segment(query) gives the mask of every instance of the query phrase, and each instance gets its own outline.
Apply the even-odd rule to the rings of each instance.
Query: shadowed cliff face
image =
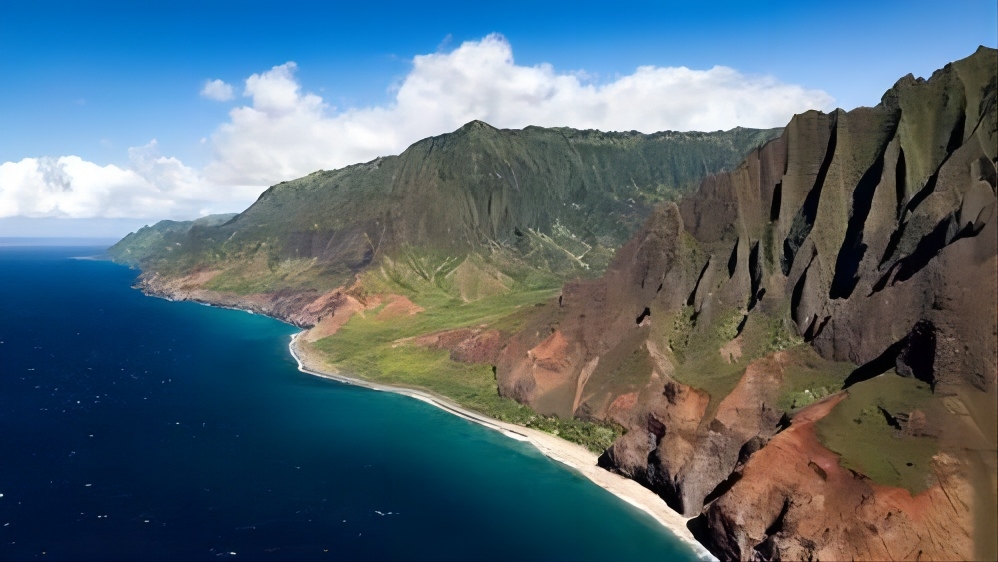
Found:
[[[906,77],[886,94],[880,106],[824,115],[812,112],[794,117],[782,138],[752,155],[736,172],[708,178],[698,194],[683,201],[680,208],[688,230],[703,246],[723,252],[726,245],[745,246],[760,245],[760,252],[773,267],[762,264],[765,291],[791,297],[790,314],[800,334],[826,357],[864,365],[918,328],[931,334],[937,348],[921,376],[932,382],[967,382],[982,390],[994,390],[996,375],[994,349],[994,315],[977,298],[994,295],[995,223],[995,165],[994,52],[981,50],[977,55],[950,65],[925,82]],[[754,296],[739,286],[735,294],[748,305]],[[737,266],[747,272],[754,266],[739,254]],[[979,349],[979,353],[961,353],[967,348]]]
[[[558,228],[566,229],[588,245],[620,246],[641,226],[657,196],[691,191],[708,171],[735,167],[742,154],[776,135],[739,129],[724,133],[659,133],[652,135],[528,127],[522,130],[498,130],[477,120],[450,134],[426,139],[412,146],[399,158],[398,169],[394,172],[385,234],[387,245],[433,245],[456,249],[489,241],[512,244],[529,229],[551,234]]]
[[[993,557],[996,456],[996,293],[998,264],[996,50],[983,49],[934,73],[929,80],[902,78],[875,108],[796,115],[780,137],[754,152],[734,171],[707,177],[695,194],[656,211],[638,234],[620,250],[602,279],[566,284],[557,304],[535,315],[505,349],[498,363],[499,391],[551,414],[617,421],[629,429],[600,462],[649,486],[679,511],[694,517],[701,537],[721,558],[911,558]],[[883,446],[872,452],[858,443],[883,438]],[[821,407],[806,404],[836,391]]]

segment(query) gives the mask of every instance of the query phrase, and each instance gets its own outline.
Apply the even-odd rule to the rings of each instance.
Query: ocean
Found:
[[[287,348],[293,326],[258,315],[148,297],[131,288],[137,272],[107,261],[72,258],[101,254],[102,247],[1,247],[0,257],[0,559],[257,560],[695,560],[694,552],[651,518],[527,445],[411,398],[351,386],[300,373]]]

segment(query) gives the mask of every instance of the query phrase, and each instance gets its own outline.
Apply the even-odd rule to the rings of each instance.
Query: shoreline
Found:
[[[424,402],[456,416],[498,432],[509,438],[529,443],[543,455],[562,464],[620,499],[650,516],[675,537],[690,547],[696,557],[702,560],[717,561],[716,557],[696,539],[686,525],[689,519],[674,511],[656,494],[635,481],[597,466],[598,455],[579,445],[545,432],[502,421],[465,409],[447,398],[426,391],[386,385],[348,376],[308,364],[309,360],[297,347],[298,339],[309,330],[296,325],[299,331],[291,335],[288,349],[297,364],[299,371],[309,375],[371,390],[399,394]],[[167,293],[149,291],[147,287],[137,287],[146,295],[161,298],[173,302],[187,301],[209,307],[227,309],[263,315],[294,327],[290,322],[262,311],[258,312],[233,305],[220,304],[200,299],[184,298],[178,299]]]
[[[306,331],[300,331],[291,336],[289,351],[297,363],[299,371],[310,375],[377,391],[396,393],[422,401],[456,416],[498,432],[509,438],[529,443],[545,456],[568,467],[615,496],[650,516],[677,538],[688,545],[701,560],[717,560],[704,546],[695,539],[686,525],[688,519],[673,510],[656,494],[635,481],[597,466],[598,455],[581,446],[545,432],[501,421],[466,409],[446,398],[425,391],[380,384],[324,370],[308,364],[308,358],[297,348],[298,338]]]

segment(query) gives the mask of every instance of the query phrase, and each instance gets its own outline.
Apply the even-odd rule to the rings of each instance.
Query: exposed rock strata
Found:
[[[814,424],[844,397],[839,395],[808,407],[796,415],[792,425],[749,459],[728,491],[708,505],[693,527],[712,551],[722,559],[852,560],[905,560],[926,559],[963,560],[972,557],[974,528],[970,523],[972,506],[977,499],[963,463],[946,454],[937,455],[933,468],[938,483],[914,497],[904,489],[879,486],[862,475],[841,467],[837,455],[823,447],[815,435]]]
[[[697,519],[705,540],[721,558],[796,558],[953,559],[993,556],[996,451],[995,398],[998,387],[996,295],[998,262],[996,51],[982,47],[976,54],[936,72],[928,81],[907,76],[886,93],[878,106],[824,114],[812,111],[794,117],[781,137],[752,153],[736,171],[708,177],[694,195],[654,213],[641,232],[619,251],[603,279],[567,283],[556,307],[536,316],[506,347],[498,364],[499,391],[552,414],[617,420],[630,430],[602,456],[601,464],[630,476],[656,491],[674,508]],[[921,410],[885,414],[901,436],[936,435],[939,447],[926,490],[916,494],[879,484],[841,467],[837,455],[820,444],[811,427],[841,396],[796,413],[779,400],[792,359],[756,344],[775,319],[784,320],[827,361],[848,361],[860,366],[839,382],[845,387],[881,374],[916,378],[931,385],[934,405],[946,404],[946,413],[927,417]],[[676,341],[706,345],[741,370],[733,389],[689,370],[691,348]],[[972,478],[974,463],[993,473]]]
[[[137,287],[148,294],[181,301],[192,301],[217,306],[241,309],[274,317],[299,327],[312,329],[305,336],[312,341],[332,334],[354,314],[382,303],[380,299],[362,303],[342,288],[323,293],[309,290],[292,290],[263,293],[241,294],[206,289],[201,286],[215,276],[218,271],[208,271],[177,277],[169,277],[146,273],[140,276]]]

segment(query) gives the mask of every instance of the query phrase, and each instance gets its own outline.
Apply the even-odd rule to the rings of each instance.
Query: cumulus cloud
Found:
[[[127,166],[102,166],[74,156],[34,158],[0,164],[0,216],[184,218],[206,213],[242,210],[267,186],[321,169],[332,169],[399,152],[420,138],[449,132],[476,118],[502,128],[519,128],[531,125],[640,131],[729,129],[736,126],[773,127],[785,125],[792,115],[809,109],[831,109],[834,100],[825,92],[783,83],[771,76],[747,76],[731,68],[717,66],[704,70],[675,67],[641,66],[631,73],[600,82],[581,70],[559,71],[547,64],[518,66],[506,38],[494,34],[447,51],[414,57],[410,72],[392,88],[393,100],[385,105],[338,110],[317,95],[304,90],[296,76],[297,66],[291,61],[246,78],[243,93],[248,102],[233,109],[206,142],[213,157],[203,170],[192,169],[175,158],[161,156],[156,142],[130,149]],[[221,80],[211,80],[199,91],[202,97],[223,101],[234,99],[234,88]]]
[[[775,127],[785,125],[792,115],[809,109],[832,109],[834,100],[825,92],[783,83],[771,76],[747,76],[732,68],[717,66],[703,71],[679,67],[641,66],[631,73],[600,84],[583,72],[558,72],[550,65],[522,66],[515,63],[510,43],[495,33],[479,41],[466,42],[450,52],[415,56],[411,72],[398,84],[392,104],[335,111],[317,95],[303,91],[295,77],[296,65],[292,61],[248,78],[244,94],[252,101],[231,111],[230,118],[212,137],[214,159],[207,169],[208,178],[221,183],[272,183],[323,169],[330,169],[401,151],[418,139],[451,131],[477,118],[500,128],[520,128],[531,125],[653,132],[664,130],[715,130],[736,127]]]
[[[258,187],[220,187],[204,180],[200,173],[177,159],[160,155],[157,144],[154,139],[147,145],[129,149],[129,164],[124,167],[113,165],[102,166],[74,156],[30,158],[0,164],[0,217],[18,216],[31,217],[88,218],[187,218],[230,209],[234,199],[250,199],[258,193]]]
[[[229,101],[234,99],[234,91],[231,85],[219,79],[207,81],[200,92],[200,96],[217,101]]]

